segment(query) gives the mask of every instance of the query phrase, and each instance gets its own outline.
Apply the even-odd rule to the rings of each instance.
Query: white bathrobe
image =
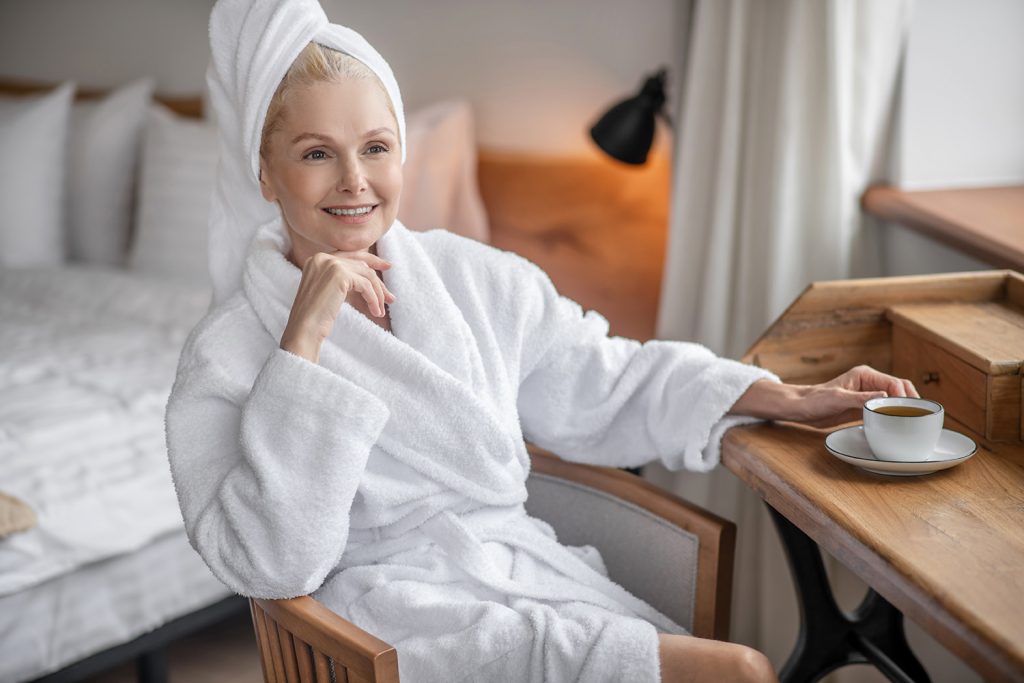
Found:
[[[244,268],[243,289],[209,312],[187,341],[166,415],[170,464],[188,536],[215,575],[241,595],[279,599],[306,594],[396,647],[402,681],[658,681],[658,632],[684,633],[682,628],[608,579],[597,551],[559,545],[549,525],[524,514],[529,463],[523,437],[572,461],[632,467],[657,459],[674,469],[706,470],[716,465],[722,432],[745,419],[722,416],[752,382],[774,374],[716,356],[697,344],[608,338],[606,320],[557,294],[546,274],[521,257],[441,231],[413,233],[396,222],[378,243],[379,254],[394,265],[383,277],[394,295],[390,334],[345,303],[316,365],[278,347],[302,273],[284,258],[289,244],[280,224],[262,229],[252,243]]]

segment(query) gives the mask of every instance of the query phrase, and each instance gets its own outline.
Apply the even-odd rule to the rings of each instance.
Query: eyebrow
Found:
[[[301,133],[291,140],[290,144],[294,145],[306,139],[314,139],[322,141],[331,142],[332,137],[318,133],[310,132]],[[386,127],[382,127],[364,133],[363,137],[367,138],[375,136],[385,132],[389,133],[396,138],[397,136],[392,129]]]

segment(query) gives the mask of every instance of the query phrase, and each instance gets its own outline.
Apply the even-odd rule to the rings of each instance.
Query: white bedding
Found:
[[[204,288],[148,278],[119,269],[64,267],[32,269],[0,269],[0,489],[24,500],[37,512],[38,527],[0,540],[0,597],[23,590],[92,562],[135,550],[163,534],[183,527],[170,478],[163,432],[163,409],[173,381],[179,350],[186,335],[205,310],[210,296]]]
[[[19,683],[45,675],[95,653],[130,640],[175,618],[203,607],[231,594],[210,572],[203,561],[190,547],[185,534],[182,530],[163,535],[137,551],[92,564],[10,595],[0,597],[0,683]]]

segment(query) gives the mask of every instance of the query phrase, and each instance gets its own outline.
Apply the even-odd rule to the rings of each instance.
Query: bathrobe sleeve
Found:
[[[279,348],[272,351],[251,386],[231,374],[222,364],[186,345],[166,412],[166,430],[172,475],[190,543],[225,585],[242,595],[265,598],[286,598],[307,594],[318,588],[338,561],[347,543],[349,512],[371,448],[389,417],[383,401],[337,374]]]
[[[629,339],[608,336],[608,321],[595,311],[584,312],[578,304],[558,294],[545,273],[524,260],[517,298],[520,304],[521,357],[517,405],[524,437],[572,461],[621,467],[639,466],[658,459],[672,470],[710,471],[718,462],[721,437],[730,427],[757,420],[725,414],[752,383],[760,379],[780,380],[767,370],[718,357],[701,345],[686,342],[654,340],[643,343]]]

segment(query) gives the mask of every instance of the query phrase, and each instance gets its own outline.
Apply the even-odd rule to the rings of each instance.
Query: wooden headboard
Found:
[[[53,89],[57,84],[49,82],[0,76],[0,94],[18,95],[44,92]],[[200,96],[182,97],[166,97],[158,94],[153,98],[163,104],[173,111],[184,116],[198,118],[203,117],[202,100]],[[76,87],[75,100],[85,100],[98,99],[109,93],[110,89]]]

